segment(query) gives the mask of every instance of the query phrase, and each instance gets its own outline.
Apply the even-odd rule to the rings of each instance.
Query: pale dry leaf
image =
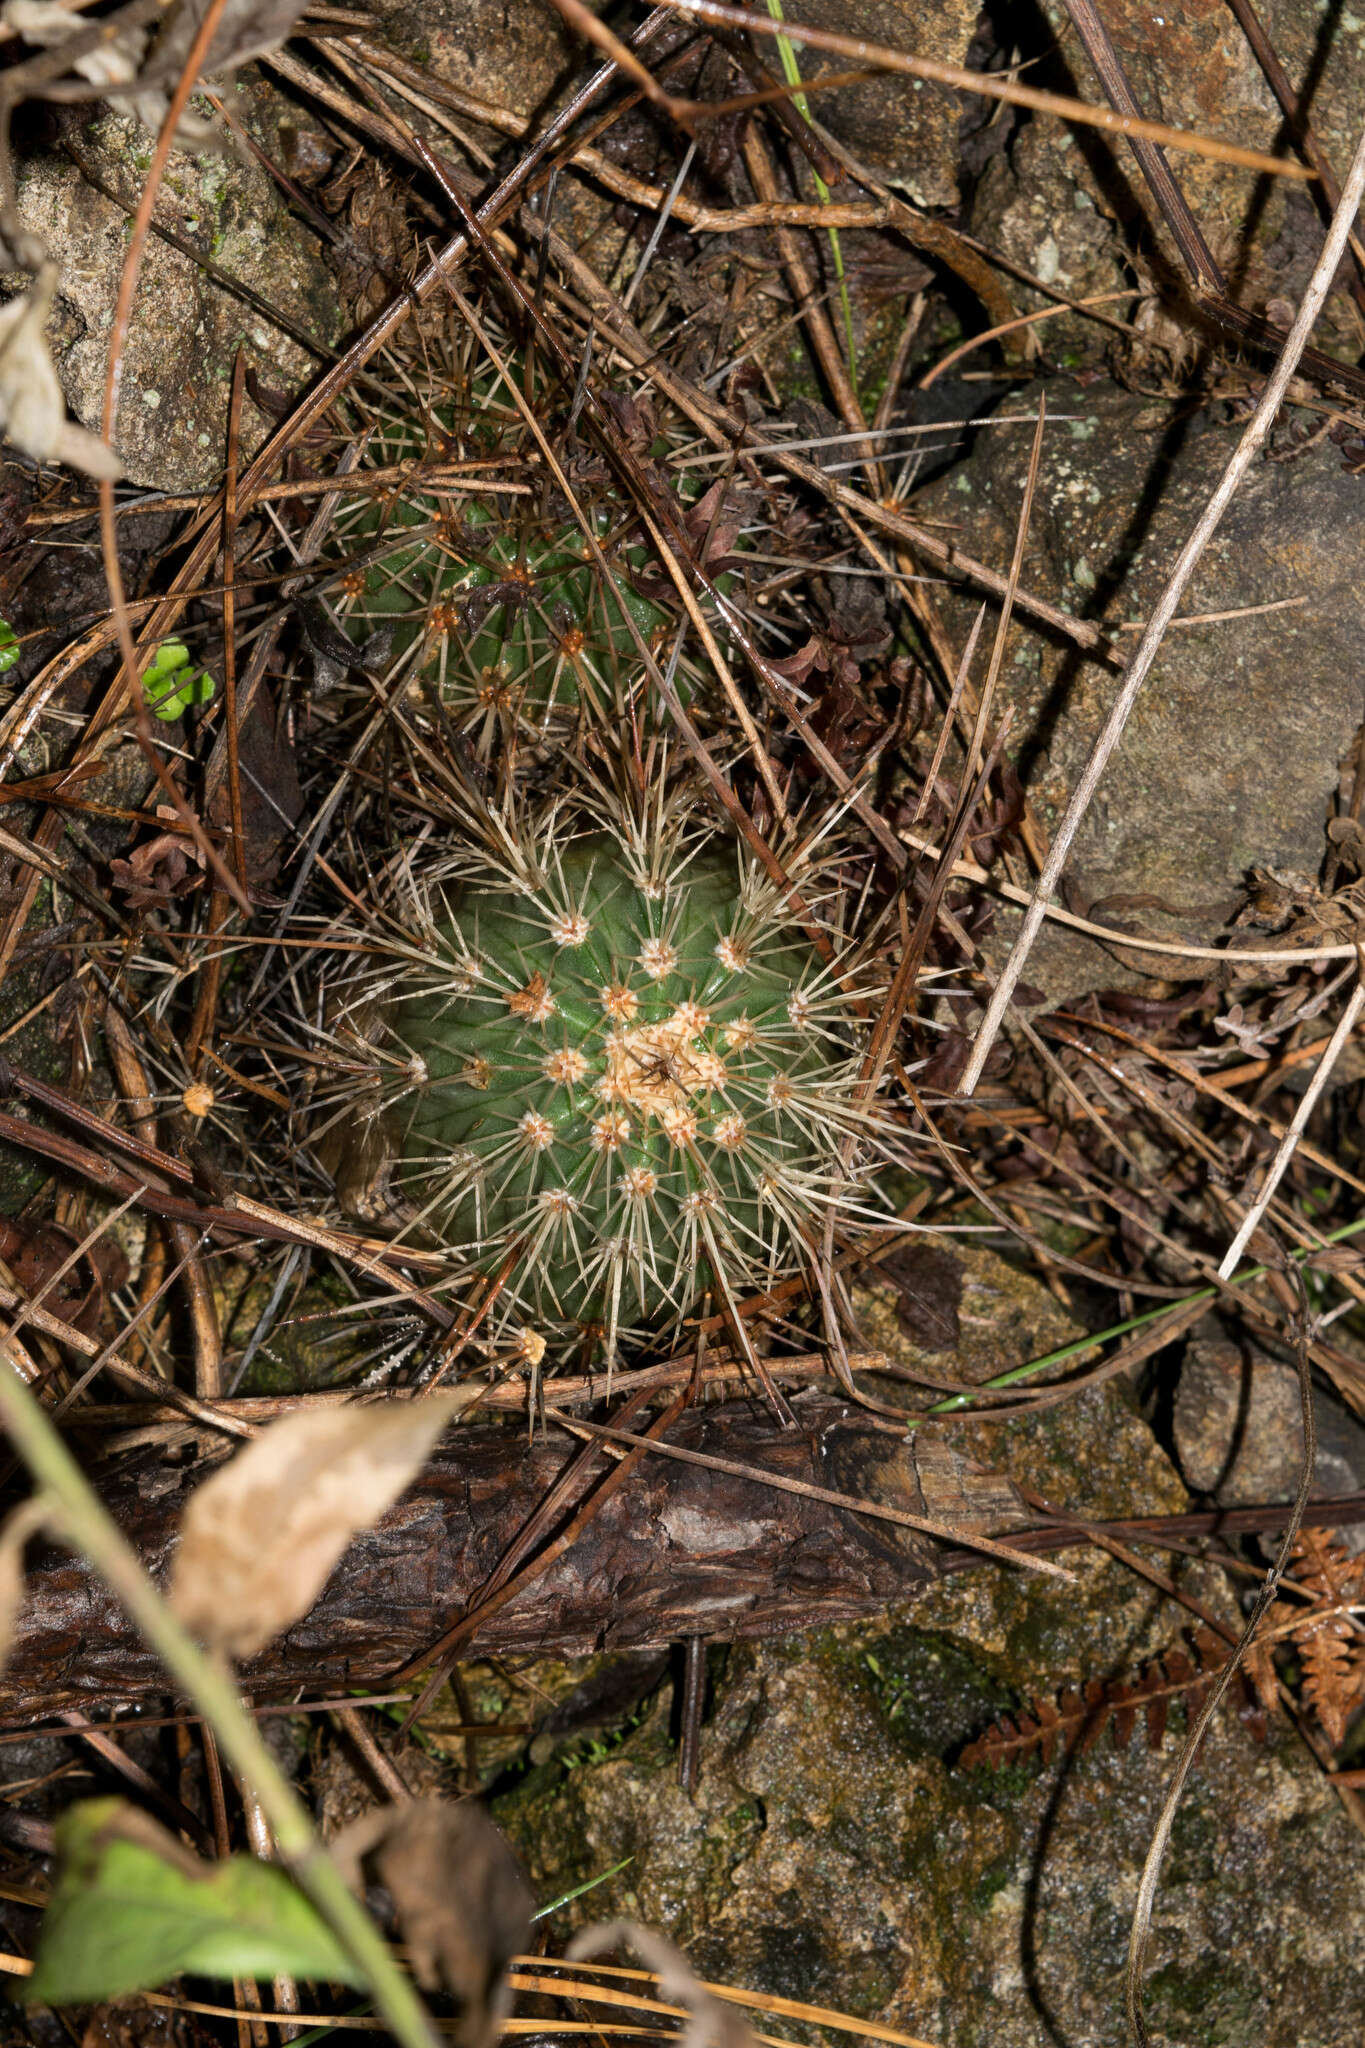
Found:
[[[445,1992],[460,2003],[454,2038],[461,2048],[491,2048],[512,2001],[505,1974],[514,1957],[528,1946],[535,1903],[511,1849],[477,1803],[428,1799],[377,1808],[344,1829],[333,1845],[333,1856],[354,1886],[364,1880],[382,1885],[391,1899],[399,1935],[407,1947],[414,1975],[426,1991]]]
[[[45,264],[32,290],[0,306],[0,426],[13,445],[40,463],[58,461],[98,479],[115,480],[122,474],[122,465],[104,440],[67,420],[65,402],[44,334],[56,278],[55,267]]]
[[[379,1519],[416,1476],[448,1423],[479,1397],[482,1389],[466,1387],[427,1396],[296,1412],[271,1425],[198,1487],[187,1502],[171,1576],[170,1601],[181,1620],[207,1644],[229,1657],[248,1658],[309,1611],[352,1538]]]
[[[685,2007],[689,2019],[681,2037],[682,2048],[755,2048],[754,2036],[739,2010],[718,1997],[699,1980],[686,1959],[665,1937],[633,1921],[620,1920],[587,1927],[574,1936],[564,1952],[568,1961],[580,1961],[628,1946],[657,1977],[661,2000]]]
[[[42,48],[58,47],[76,35],[86,34],[92,25],[88,19],[55,0],[7,0],[0,13],[4,25],[28,41]],[[112,38],[73,60],[73,71],[96,85],[123,85],[134,79],[148,40],[144,29],[124,29]]]
[[[159,133],[170,103],[165,92],[139,81],[149,39],[146,29],[124,27],[109,40],[73,59],[72,72],[97,86],[108,88],[111,100],[128,108],[153,133]],[[90,20],[56,0],[6,0],[0,11],[0,22],[40,48],[55,48],[90,29]],[[212,122],[186,112],[177,126],[176,145],[187,151],[221,148],[221,140]]]
[[[205,77],[219,77],[253,58],[279,46],[290,35],[299,16],[305,11],[307,0],[225,0],[202,71]],[[144,72],[148,80],[164,84],[178,77],[207,10],[208,0],[180,0],[180,4],[169,10]]]
[[[44,1496],[34,1496],[14,1509],[0,1527],[0,1670],[4,1667],[12,1640],[14,1628],[25,1594],[23,1560],[26,1543],[50,1522],[51,1504]]]
[[[154,136],[161,129],[170,101],[163,92],[148,90],[123,91],[124,86],[134,86],[148,45],[146,29],[122,29],[110,39],[72,59],[72,72],[95,86],[106,86],[112,99],[126,104]],[[92,27],[84,14],[76,14],[57,0],[4,0],[0,15],[5,27],[41,49],[56,49]],[[195,115],[186,115],[175,134],[184,151],[218,143],[213,127]]]

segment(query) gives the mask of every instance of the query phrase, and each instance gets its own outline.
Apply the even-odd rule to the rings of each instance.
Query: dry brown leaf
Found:
[[[276,48],[289,37],[299,16],[305,11],[306,0],[225,0],[202,70],[203,77],[220,78],[256,56]],[[182,0],[168,10],[143,74],[149,82],[168,83],[179,76],[207,10],[208,0]]]
[[[88,31],[91,23],[59,0],[7,0],[0,14],[5,26],[39,48],[54,48]],[[73,72],[98,86],[125,85],[133,79],[146,45],[146,33],[140,29],[124,30],[73,61]]]
[[[122,465],[104,440],[67,420],[65,402],[44,334],[56,279],[55,267],[45,263],[32,290],[0,305],[0,427],[14,446],[41,463],[58,461],[98,479],[115,480],[122,474]]]
[[[628,1946],[658,1978],[660,1998],[684,2007],[690,2016],[680,2039],[683,2048],[754,2048],[754,2036],[741,2013],[702,1984],[683,1955],[663,1936],[630,1920],[620,1920],[588,1927],[575,1935],[564,1952],[568,1961],[581,1961]]]
[[[354,1884],[362,1878],[383,1885],[392,1900],[399,1933],[409,1949],[413,1972],[424,1990],[445,1992],[461,2002],[455,2037],[461,2048],[489,2048],[512,2002],[505,1980],[510,1961],[528,1946],[535,1904],[513,1853],[482,1809],[470,1800],[455,1804],[433,1799],[375,1809],[344,1830],[332,1847],[335,1858]]]
[[[353,1537],[379,1519],[417,1474],[446,1426],[482,1393],[476,1386],[404,1400],[300,1411],[274,1423],[196,1489],[187,1505],[171,1576],[170,1602],[182,1621],[206,1643],[229,1657],[249,1658],[309,1610]]]
[[[0,1671],[6,1662],[16,1620],[23,1603],[25,1588],[23,1565],[24,1550],[28,1540],[49,1522],[51,1505],[43,1496],[35,1496],[16,1507],[0,1526]]]
[[[72,73],[109,90],[115,105],[126,105],[151,133],[158,133],[169,110],[166,88],[178,80],[206,12],[209,0],[173,0],[152,42],[148,29],[124,26],[109,39],[72,60]],[[306,0],[225,0],[200,76],[221,79],[250,59],[280,45],[292,31]],[[0,11],[0,22],[38,48],[57,48],[89,30],[89,18],[59,0],[6,0]],[[220,150],[224,140],[212,122],[188,110],[179,118],[175,145],[186,151]]]
[[[148,30],[125,26],[106,41],[72,60],[72,74],[106,89],[116,105],[125,105],[152,134],[158,134],[170,106],[165,92],[138,83],[148,46]],[[0,23],[40,49],[54,49],[89,31],[90,20],[60,0],[6,0],[0,11]],[[187,111],[181,118],[176,131],[176,145],[187,151],[220,149],[220,137],[212,122]]]

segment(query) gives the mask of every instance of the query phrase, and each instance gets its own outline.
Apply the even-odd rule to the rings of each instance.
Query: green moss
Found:
[[[1240,2048],[1256,2038],[1267,2015],[1260,1987],[1236,1957],[1208,1951],[1192,1962],[1166,1964],[1146,1980],[1144,1995],[1149,2024],[1157,2030],[1168,2030],[1189,2048]]]
[[[1006,1810],[1031,1796],[1035,1789],[1040,1772],[1039,1765],[1020,1764],[962,1774],[964,1789],[981,1802]]]
[[[344,1312],[350,1298],[340,1283],[324,1277],[305,1286],[297,1297],[280,1306],[270,1332],[254,1351],[239,1391],[247,1395],[303,1392],[347,1384],[371,1342],[363,1324]],[[259,1279],[253,1278],[231,1299],[219,1302],[225,1348],[229,1359],[241,1355],[251,1340],[275,1287],[275,1273],[266,1271]]]
[[[978,1876],[968,1895],[971,1906],[978,1912],[988,1912],[993,1900],[1009,1887],[1016,1875],[1014,1859],[1010,1857],[1000,1857],[990,1864]]]
[[[906,1627],[878,1638],[863,1652],[863,1664],[871,1679],[880,1711],[910,1755],[947,1757],[1000,1715],[1018,1705],[1017,1695],[1002,1681],[976,1649],[951,1635]]]

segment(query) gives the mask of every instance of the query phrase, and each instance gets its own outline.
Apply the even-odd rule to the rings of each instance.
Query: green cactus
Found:
[[[653,653],[666,639],[670,615],[637,588],[651,558],[631,532],[636,520],[611,492],[580,504],[606,568],[599,563],[579,521],[555,490],[506,489],[527,472],[520,423],[499,380],[484,377],[471,386],[465,414],[445,404],[424,435],[409,422],[390,423],[374,435],[368,453],[374,465],[409,472],[384,493],[355,498],[336,523],[351,564],[338,578],[336,608],[358,645],[387,625],[387,673],[420,676],[438,691],[445,713],[464,731],[542,733],[557,715],[583,708],[599,717],[620,707],[643,669],[636,634]],[[502,471],[503,490],[481,497],[471,492],[464,477],[443,483],[439,467],[457,457]]]
[[[553,815],[452,875],[410,881],[403,941],[374,940],[376,958],[332,1003],[330,1037],[342,1080],[317,1103],[317,1128],[345,1206],[373,1218],[386,1211],[412,1235],[450,1247],[465,1270],[502,1277],[501,1310],[545,1337],[600,1329],[611,1352],[621,1330],[675,1320],[709,1287],[721,1305],[735,1289],[770,1285],[808,1261],[832,1203],[848,1211],[851,1167],[881,1123],[860,1092],[858,993],[815,950],[782,894],[736,845],[717,844],[713,820],[657,801],[645,819]]]
[[[609,580],[605,581],[579,528],[554,521],[505,523],[480,503],[465,507],[459,518],[439,515],[419,497],[392,508],[386,551],[347,579],[344,615],[367,634],[386,622],[392,625],[391,656],[404,656],[421,643],[412,665],[436,685],[445,709],[469,722],[502,710],[525,722],[542,724],[555,711],[614,705],[621,700],[620,672],[641,667],[631,620],[648,647],[666,622],[666,614],[633,587],[647,559],[643,548],[616,545],[605,518],[596,519],[596,537],[608,560]]]
[[[637,716],[649,669],[642,648],[666,669],[684,702],[697,694],[698,666],[687,645],[687,627],[644,540],[638,510],[600,460],[560,449],[554,474],[509,388],[508,376],[524,381],[524,363],[514,354],[508,370],[452,368],[418,420],[401,416],[375,422],[365,442],[365,466],[385,472],[383,488],[358,491],[340,506],[333,529],[341,560],[331,575],[330,600],[354,644],[373,648],[389,690],[417,684],[438,696],[442,715],[487,758],[498,741],[544,742],[579,719],[592,724]],[[709,481],[675,464],[664,487],[694,506]],[[551,425],[569,398],[551,385],[535,392],[537,412]],[[725,549],[741,544],[734,522],[722,527]],[[724,592],[733,578],[722,571],[717,584]]]

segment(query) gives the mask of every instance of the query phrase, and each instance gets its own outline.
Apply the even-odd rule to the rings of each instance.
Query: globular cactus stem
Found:
[[[398,943],[375,927],[371,967],[332,1008],[329,1033],[343,1080],[319,1099],[316,1128],[345,1204],[401,1219],[406,1233],[447,1246],[469,1272],[506,1272],[501,1307],[543,1337],[601,1331],[611,1352],[623,1330],[675,1321],[709,1287],[722,1301],[741,1289],[768,1288],[808,1260],[832,1206],[865,1214],[855,1186],[858,1161],[885,1121],[863,1097],[858,1042],[861,1003],[847,976],[821,959],[781,891],[738,846],[717,838],[713,819],[657,795],[642,806],[598,805],[593,816],[561,807],[450,870],[410,878]]]
[[[471,378],[462,407],[442,402],[422,429],[403,419],[375,428],[366,451],[370,462],[409,471],[409,480],[345,505],[336,525],[351,563],[337,580],[335,602],[351,637],[362,646],[383,629],[387,669],[394,680],[419,678],[440,697],[443,713],[488,752],[497,734],[533,737],[581,709],[591,719],[618,712],[640,682],[640,644],[656,653],[671,635],[669,613],[642,592],[651,558],[639,540],[637,516],[608,481],[571,507],[526,460],[527,438],[500,376]],[[466,478],[441,483],[441,461],[475,457],[481,483],[508,487],[481,497],[471,492]],[[536,498],[526,496],[528,476],[536,483]]]

